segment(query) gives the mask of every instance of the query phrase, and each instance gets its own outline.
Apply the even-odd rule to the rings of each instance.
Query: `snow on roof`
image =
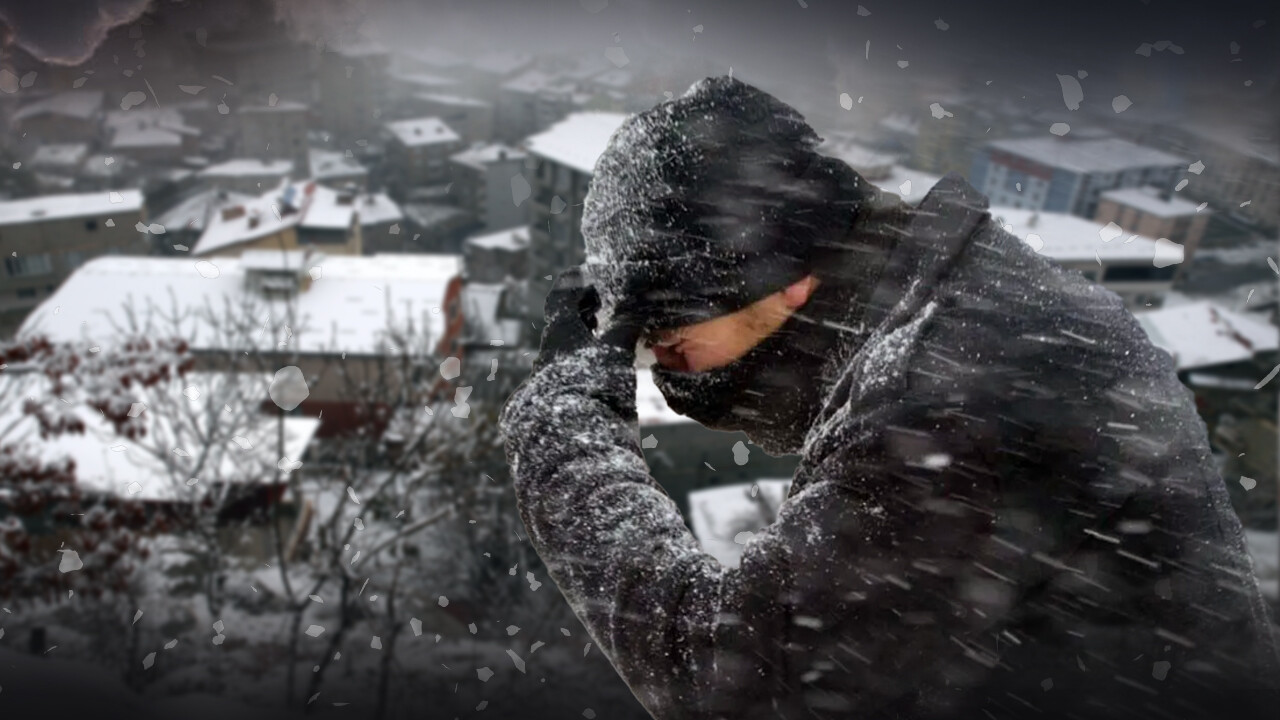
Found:
[[[143,210],[144,200],[141,190],[122,190],[87,193],[54,194],[16,200],[0,201],[0,225],[7,225],[82,217],[93,217],[115,213],[135,213]]]
[[[58,115],[83,119],[88,119],[101,110],[105,96],[102,90],[74,90],[59,93],[30,103],[14,113],[14,118],[20,120],[36,117],[45,114]]]
[[[774,508],[779,507],[785,499],[792,481],[788,479],[763,479],[755,482],[720,486],[690,491],[688,497],[691,529],[703,550],[727,567],[739,566],[742,553],[751,536],[769,525],[757,498],[761,499]]]
[[[628,116],[620,113],[600,112],[582,112],[572,114],[541,133],[529,137],[524,144],[529,152],[589,175],[593,172],[596,161],[605,150],[613,133],[619,128]]]
[[[284,446],[282,454],[277,443],[276,417],[256,410],[259,401],[269,400],[270,374],[192,372],[184,377],[126,391],[125,401],[145,404],[140,417],[149,431],[139,443],[119,434],[99,411],[78,403],[70,409],[85,425],[85,433],[40,438],[38,423],[22,411],[22,403],[0,404],[0,426],[14,425],[5,440],[27,440],[24,444],[46,462],[68,457],[75,461],[77,485],[87,492],[143,501],[179,501],[199,499],[215,481],[242,484],[273,482],[280,455],[296,461],[302,458],[320,423],[316,418],[292,416],[284,418]],[[243,441],[226,448],[214,448],[209,461],[198,474],[199,482],[189,484],[189,477],[179,477],[167,466],[183,457],[159,459],[147,449],[159,430],[164,437],[171,436],[174,422],[189,432],[205,435],[217,432],[207,424],[212,420],[236,423],[227,430]],[[49,379],[42,373],[0,373],[0,393],[7,397],[48,398],[53,391]],[[209,406],[219,409],[225,398],[239,398],[254,405],[251,414],[238,412],[249,408],[233,408],[234,421],[221,412],[199,412]],[[161,408],[183,413],[181,418],[158,417]],[[195,457],[201,447],[176,448]]]
[[[310,148],[309,153],[309,159],[313,178],[318,180],[343,178],[368,174],[368,169],[361,164],[353,157],[349,157],[343,152],[314,148]]]
[[[153,217],[152,222],[157,223],[171,231],[187,229],[199,232],[204,230],[207,215],[219,212],[222,208],[253,201],[254,197],[246,194],[229,192],[216,189],[208,189],[193,194],[183,199],[178,203]]]
[[[529,240],[528,227],[515,227],[488,234],[467,238],[465,244],[484,249],[496,249],[514,251],[522,251],[529,248]]]
[[[412,147],[438,143],[455,142],[460,140],[459,136],[442,120],[436,117],[419,118],[386,123],[385,127],[404,145]]]
[[[401,210],[406,218],[422,228],[429,228],[433,226],[447,223],[468,215],[466,211],[453,206],[440,204],[412,202],[402,205]]]
[[[505,285],[494,284],[466,283],[462,288],[461,303],[462,313],[472,339],[481,343],[487,343],[492,346],[516,346],[520,341],[524,322],[518,319],[506,319],[497,317]]]
[[[294,101],[280,101],[273,105],[253,105],[241,107],[238,112],[243,114],[264,113],[295,112],[306,112],[310,109],[307,104]]]
[[[49,144],[38,147],[28,163],[34,166],[76,166],[85,160],[89,150],[88,144]]]
[[[491,104],[483,100],[464,96],[429,92],[421,92],[414,94],[416,98],[441,105],[463,107],[475,107],[482,108],[491,106]]]
[[[1247,361],[1259,353],[1277,350],[1280,340],[1275,326],[1250,316],[1232,311],[1210,301],[1200,301],[1167,308],[1136,313],[1135,316],[1154,344],[1169,353],[1174,359],[1178,370],[1196,369]]]
[[[293,171],[293,164],[290,160],[276,159],[238,158],[225,161],[208,167],[199,172],[202,177],[222,177],[285,176]]]
[[[200,238],[192,251],[194,255],[205,255],[252,240],[271,235],[298,224],[302,217],[301,212],[288,212],[283,196],[288,184],[283,182],[280,187],[244,203],[242,212],[230,212],[224,210],[211,216]]]
[[[478,144],[466,150],[451,156],[452,161],[482,170],[490,163],[507,160],[522,160],[527,156],[524,152],[501,143],[492,143],[488,144]]]
[[[362,226],[385,224],[398,222],[405,217],[399,205],[385,193],[376,193],[359,196],[355,207],[359,215],[359,221]]]
[[[500,85],[503,89],[516,92],[530,94],[545,90],[560,89],[565,81],[561,76],[554,75],[541,70],[532,69]]]
[[[1112,235],[1103,232],[1107,225],[1073,215],[997,206],[990,209],[991,216],[1002,223],[1005,229],[1037,249],[1040,254],[1060,262],[1096,262],[1100,260],[1111,263],[1154,263],[1158,244],[1152,239],[1144,236],[1119,232],[1107,242],[1102,239]]]
[[[1196,214],[1198,204],[1177,196],[1171,196],[1168,200],[1161,198],[1159,189],[1154,187],[1116,189],[1102,193],[1101,199],[1113,201],[1123,206],[1131,207],[1143,213],[1160,217],[1176,217]]]
[[[471,62],[473,68],[491,74],[503,76],[509,75],[527,66],[533,62],[533,56],[527,52],[505,50],[488,53],[481,56]]]
[[[856,171],[864,175],[875,169],[894,165],[897,159],[895,156],[878,152],[868,147],[852,142],[825,143],[819,150],[825,154],[843,161]]]
[[[352,227],[355,218],[357,197],[354,193],[341,192],[319,184],[303,182],[289,186],[301,203],[298,224],[300,228],[323,230],[345,230]]]
[[[876,179],[867,179],[874,185],[886,192],[899,196],[908,204],[918,203],[941,178],[936,175],[917,170],[894,165],[887,177]]]
[[[684,423],[693,423],[691,419],[676,412],[670,408],[665,398],[653,380],[652,371],[646,368],[637,368],[637,405],[638,421],[641,426],[652,425],[664,425]]]
[[[178,132],[158,127],[131,127],[126,125],[117,127],[112,137],[111,148],[117,150],[158,147],[179,147],[182,143],[182,136]]]
[[[172,328],[170,317],[181,317],[179,331],[196,351],[278,350],[278,343],[286,341],[300,353],[334,355],[340,353],[375,355],[386,353],[392,330],[417,338],[440,338],[445,330],[444,299],[449,283],[463,271],[461,255],[398,254],[363,256],[332,255],[319,258],[307,271],[312,279],[309,288],[292,296],[292,311],[284,298],[256,296],[246,284],[243,260],[234,257],[176,258],[105,256],[86,262],[25,320],[18,334],[47,334],[53,342],[91,339],[103,345],[120,339],[116,326],[127,328],[126,311],[131,301],[140,324],[153,330]],[[233,320],[247,320],[260,330],[236,335],[226,330],[226,308],[236,308]],[[273,323],[273,330],[260,331],[265,321]]]
[[[1111,173],[1133,168],[1186,166],[1186,160],[1178,156],[1116,138],[1079,140],[1061,139],[1054,137],[1032,137],[996,141],[989,144],[989,148],[1021,157],[1049,167],[1062,169],[1078,173]]]
[[[428,73],[408,72],[394,72],[389,74],[392,80],[408,84],[416,85],[425,88],[438,88],[458,85],[458,80],[451,78]]]

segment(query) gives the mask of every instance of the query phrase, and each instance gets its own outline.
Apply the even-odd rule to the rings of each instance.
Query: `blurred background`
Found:
[[[122,708],[145,698],[163,713],[453,717],[647,717],[560,597],[523,534],[506,475],[495,413],[530,368],[551,276],[582,259],[581,212],[595,161],[624,117],[681,94],[698,78],[729,73],[800,109],[836,155],[880,188],[915,204],[945,173],[959,173],[991,199],[992,214],[1037,251],[1122,296],[1154,343],[1171,354],[1202,415],[1268,596],[1277,603],[1277,277],[1280,273],[1280,18],[1271,2],[1084,1],[1075,3],[587,0],[547,2],[360,0],[80,0],[52,3],[0,0],[0,473],[0,707],[48,685],[41,707],[53,713],[69,677],[88,678]],[[709,553],[731,566],[747,537],[772,522],[797,458],[768,456],[740,435],[709,431],[670,410],[644,370],[637,391],[642,441],[649,464]]]

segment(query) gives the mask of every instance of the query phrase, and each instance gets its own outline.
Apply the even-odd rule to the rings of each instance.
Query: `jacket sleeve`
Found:
[[[613,399],[629,391],[634,399],[634,373],[629,367],[592,372],[588,381],[579,366],[590,358],[570,358],[532,377],[504,407],[502,419],[520,512],[534,545],[570,605],[638,699],[655,718],[813,717],[810,709],[831,712],[884,711],[918,690],[920,674],[952,658],[991,662],[971,639],[985,602],[994,615],[1005,600],[998,571],[971,558],[990,514],[972,509],[981,480],[928,448],[928,438],[909,431],[897,440],[883,429],[907,419],[911,409],[883,407],[874,415],[844,419],[848,451],[802,467],[775,523],[747,544],[739,568],[727,568],[700,549],[673,501],[650,476],[637,440],[637,427]]]

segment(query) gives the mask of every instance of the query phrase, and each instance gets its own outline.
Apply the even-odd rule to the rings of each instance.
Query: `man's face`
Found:
[[[806,302],[817,282],[815,278],[810,276],[783,290],[768,296],[737,312],[692,325],[655,333],[645,339],[645,343],[654,353],[658,365],[676,372],[700,372],[726,366],[736,361],[784,324],[794,311]]]

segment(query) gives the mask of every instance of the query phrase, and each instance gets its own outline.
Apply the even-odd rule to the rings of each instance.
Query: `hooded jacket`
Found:
[[[524,384],[503,409],[502,420],[521,516],[549,572],[593,638],[646,709],[659,720],[738,718],[1274,718],[1280,656],[1238,521],[1209,451],[1205,428],[1169,357],[1153,346],[1117,296],[1040,256],[993,221],[980,194],[953,174],[943,179],[908,216],[861,313],[865,336],[838,357],[839,371],[804,437],[802,460],[775,523],[746,544],[738,568],[725,567],[700,549],[672,500],[647,472],[634,417],[609,399],[635,392],[634,371],[593,362],[590,351],[557,360]]]

